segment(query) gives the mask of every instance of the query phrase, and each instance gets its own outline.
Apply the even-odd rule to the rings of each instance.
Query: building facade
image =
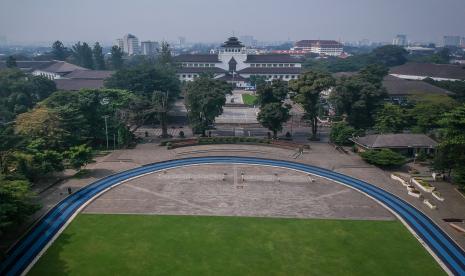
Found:
[[[156,54],[159,47],[159,43],[155,41],[142,41],[141,44],[141,53],[142,55],[153,56]]]
[[[294,46],[291,50],[296,51],[302,51],[308,53],[313,53],[326,56],[340,56],[343,52],[343,45],[335,40],[302,40],[297,42],[296,42]]]
[[[132,55],[136,55],[140,53],[140,50],[139,41],[137,37],[131,34],[127,34],[121,39],[116,39],[116,45],[123,50],[123,52],[130,56]]]
[[[250,76],[262,76],[268,81],[275,79],[280,79],[287,81],[298,78],[301,72],[301,68],[302,60],[293,56],[284,54],[250,54],[247,47],[242,44],[236,37],[230,37],[228,41],[224,42],[216,53],[212,54],[187,54],[174,57],[174,61],[178,64],[177,75],[181,81],[192,81],[203,73],[207,73],[212,74],[214,78],[224,80],[235,84],[240,87],[248,86]]]
[[[393,40],[393,43],[391,44],[398,46],[404,47],[408,45],[407,38],[407,36],[402,34],[397,35]]]
[[[461,37],[459,36],[444,36],[443,39],[443,44],[445,47],[450,46],[455,47],[459,47],[460,45]]]

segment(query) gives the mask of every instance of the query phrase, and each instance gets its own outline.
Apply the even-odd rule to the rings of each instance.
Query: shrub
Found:
[[[351,141],[349,140],[356,131],[356,130],[345,122],[340,122],[333,124],[333,125],[330,132],[330,141],[338,145],[350,145]]]
[[[384,149],[380,150],[370,150],[360,153],[361,157],[368,163],[378,166],[383,167],[400,167],[406,162],[406,158],[404,156],[389,149]]]

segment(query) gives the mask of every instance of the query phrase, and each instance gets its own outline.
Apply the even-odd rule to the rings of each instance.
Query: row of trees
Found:
[[[103,70],[110,68],[117,70],[121,68],[123,64],[123,54],[122,50],[117,46],[113,46],[111,49],[111,56],[110,61],[107,65],[103,52],[103,49],[98,41],[91,48],[88,43],[84,42],[83,43],[79,42],[72,46],[71,49],[65,47],[61,41],[55,41],[52,46],[51,57],[56,60],[60,60],[64,61],[67,60],[73,63],[82,67],[90,69]]]

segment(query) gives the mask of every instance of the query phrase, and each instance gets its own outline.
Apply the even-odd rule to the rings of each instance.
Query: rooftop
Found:
[[[249,63],[301,63],[302,59],[301,58],[297,58],[287,54],[265,54],[261,55],[248,55],[246,61],[244,62]]]
[[[176,62],[202,62],[217,63],[221,63],[218,59],[218,55],[214,54],[183,54],[176,56],[172,59]]]
[[[180,67],[176,69],[177,74],[178,73],[218,73],[216,74],[226,73],[226,71],[220,68],[216,67]]]
[[[389,95],[395,96],[396,95],[420,95],[424,94],[447,95],[453,95],[454,93],[439,87],[430,84],[424,81],[418,80],[406,80],[391,76],[386,76],[383,81],[383,85],[386,89]]]
[[[47,72],[60,74],[64,74],[72,72],[76,70],[89,70],[87,69],[79,66],[63,61],[55,61],[48,66],[40,68],[35,69]]]
[[[18,69],[19,69],[26,72],[31,72],[35,70],[40,68],[47,67],[53,64],[56,61],[16,61],[16,62]],[[0,61],[0,71],[1,69],[5,69],[7,68],[6,63],[6,61]]]
[[[374,135],[369,135],[362,137],[358,137],[351,139],[354,143],[369,149],[394,148],[432,148],[436,147],[438,143],[429,137],[423,134],[378,134]]]
[[[394,67],[390,69],[390,74],[405,75],[418,76],[439,78],[458,79],[465,80],[465,67],[460,65],[441,64],[423,63],[406,63],[406,64]]]
[[[110,77],[114,72],[115,71],[99,70],[75,70],[70,73],[65,75],[64,77],[66,78],[73,79],[105,79]]]
[[[221,47],[226,48],[242,48],[245,46],[237,39],[239,38],[232,36],[234,37],[231,37],[225,42],[221,45]]]
[[[334,40],[300,40],[295,43],[295,47],[313,47],[317,46],[332,47],[343,47],[343,45],[341,43]]]
[[[58,90],[73,91],[77,91],[83,89],[96,89],[103,88],[104,86],[104,80],[102,79],[55,79],[54,81],[56,85]]]

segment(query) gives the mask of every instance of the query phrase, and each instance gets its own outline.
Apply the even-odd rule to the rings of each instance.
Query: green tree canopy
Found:
[[[261,125],[267,128],[273,132],[273,138],[276,139],[277,137],[277,132],[282,130],[283,123],[287,122],[290,117],[289,111],[291,106],[287,105],[284,105],[280,102],[271,102],[273,103],[268,103],[262,106],[261,107],[259,112],[257,118]]]
[[[267,83],[258,87],[257,90],[257,101],[260,106],[263,106],[269,103],[278,103],[278,102],[282,103],[286,98],[288,94],[288,88],[287,83],[281,80],[273,80],[272,83]]]
[[[81,42],[79,42],[72,46],[72,52],[73,62],[82,67],[90,69],[94,69],[93,55],[91,47],[85,42],[81,44]]]
[[[302,105],[305,112],[305,118],[311,123],[312,131],[312,139],[317,139],[316,136],[318,128],[318,120],[317,120],[320,104],[320,93],[331,88],[334,84],[334,79],[328,73],[318,72],[309,71],[302,74],[299,79],[290,81],[289,86],[292,91],[296,93],[294,101]]]
[[[404,156],[400,154],[389,149],[383,149],[379,150],[370,150],[360,153],[361,157],[367,162],[374,165],[387,168],[394,167],[399,167],[405,164],[406,160]]]
[[[115,45],[111,49],[111,65],[113,69],[118,70],[122,69],[124,62],[123,58],[124,54],[122,50],[122,49]]]
[[[52,53],[51,51],[52,57],[53,59],[58,60],[64,61],[70,54],[70,50],[64,46],[62,42],[58,40],[54,42],[52,46]]]
[[[213,124],[216,117],[223,113],[223,107],[226,102],[226,95],[232,93],[232,87],[228,83],[210,78],[206,76],[200,76],[200,77],[191,82],[187,83],[186,88],[186,93],[185,102],[190,123],[195,133],[200,133],[204,136],[207,129]]]
[[[14,56],[8,56],[7,60],[6,61],[6,67],[9,68],[17,68],[17,64],[16,59]]]
[[[408,53],[403,47],[392,45],[385,45],[387,46],[382,46],[377,48],[373,50],[372,54],[374,58],[375,62],[380,63],[388,67],[390,67],[404,64],[407,60],[407,57]]]
[[[331,142],[336,144],[337,145],[350,145],[352,141],[348,140],[356,133],[356,130],[346,122],[335,122],[331,127],[330,136],[330,140]]]
[[[93,58],[93,64],[95,65],[95,69],[100,70],[104,70],[106,69],[104,56],[102,50],[103,50],[99,43],[100,42],[96,42],[92,50]]]
[[[398,133],[402,132],[407,125],[406,111],[398,105],[390,103],[386,103],[383,108],[378,111],[375,119],[376,123],[374,127],[378,132],[383,133]]]

